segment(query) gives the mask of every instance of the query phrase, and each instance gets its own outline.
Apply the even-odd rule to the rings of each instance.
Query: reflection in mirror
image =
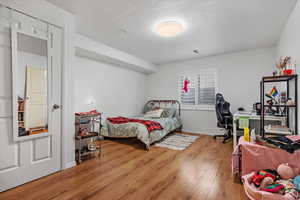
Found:
[[[47,65],[48,61],[47,52],[47,40],[37,38],[17,32],[17,51],[16,88],[16,93],[18,101],[18,133],[19,137],[37,134],[46,133],[48,132],[48,102],[47,87],[48,83],[47,74]]]

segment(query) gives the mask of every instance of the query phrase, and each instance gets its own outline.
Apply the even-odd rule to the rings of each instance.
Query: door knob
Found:
[[[53,108],[55,110],[60,108],[60,106],[56,104],[55,104],[54,103]]]

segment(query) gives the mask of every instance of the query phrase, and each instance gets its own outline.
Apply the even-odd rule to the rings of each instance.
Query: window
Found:
[[[191,109],[207,109],[209,110],[214,109],[215,101],[215,96],[217,92],[217,74],[216,70],[203,70],[198,73],[192,74],[188,74],[180,75],[179,82],[179,99],[184,108]]]
[[[180,76],[180,83],[179,87],[180,91],[180,100],[183,105],[196,105],[196,91],[195,82],[196,82],[194,77],[192,76]],[[186,85],[187,89],[185,90],[183,89],[185,84],[188,84]]]

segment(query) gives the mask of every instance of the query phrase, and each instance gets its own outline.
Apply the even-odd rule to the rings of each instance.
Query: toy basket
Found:
[[[261,191],[252,184],[251,186],[251,178],[254,173],[253,173],[243,176],[242,179],[243,183],[245,192],[249,199],[254,200],[291,200],[288,198],[284,197],[284,196],[279,194],[262,191]]]

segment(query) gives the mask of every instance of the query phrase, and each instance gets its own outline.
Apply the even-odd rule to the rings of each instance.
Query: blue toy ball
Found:
[[[294,184],[297,190],[300,191],[300,175],[299,175],[295,177],[293,181]]]

